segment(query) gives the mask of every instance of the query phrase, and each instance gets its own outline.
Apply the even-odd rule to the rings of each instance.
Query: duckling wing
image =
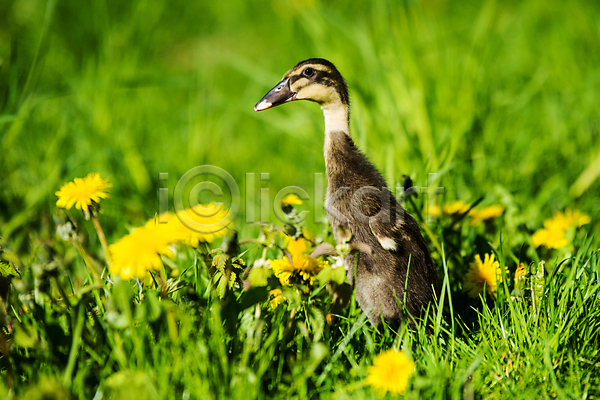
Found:
[[[402,208],[398,207],[393,214],[381,212],[378,214],[369,218],[369,226],[373,234],[383,249],[394,252],[398,250],[399,243],[407,235],[403,231],[405,212]]]

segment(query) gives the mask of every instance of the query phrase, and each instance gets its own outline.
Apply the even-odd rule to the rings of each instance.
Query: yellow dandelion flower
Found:
[[[295,255],[305,254],[309,252],[310,248],[310,242],[306,239],[301,237],[295,240],[287,236],[286,237],[286,247],[290,253],[290,254]]]
[[[292,277],[296,277],[312,285],[314,282],[314,276],[318,274],[322,269],[328,266],[328,261],[321,261],[315,258],[312,258],[307,255],[298,254],[292,256],[292,266],[287,256],[280,259],[273,260],[269,260],[272,269],[275,275],[280,281],[282,285],[287,286],[291,285],[290,280]]]
[[[477,298],[483,291],[485,286],[487,293],[495,297],[496,293],[497,284],[502,282],[502,273],[498,261],[495,261],[495,254],[490,255],[486,253],[484,257],[483,263],[479,255],[475,255],[475,262],[470,264],[470,269],[465,278],[463,287],[470,297]]]
[[[573,225],[573,221],[564,213],[560,212],[554,212],[552,217],[544,221],[544,228],[551,230],[561,231],[565,231]]]
[[[286,298],[286,297],[282,295],[282,293],[281,289],[274,289],[268,292],[270,296],[274,296],[270,301],[270,305],[272,309],[276,309],[280,303],[281,304]]]
[[[591,223],[591,218],[587,215],[577,210],[566,209],[564,213],[564,217],[567,222],[569,227],[573,226],[574,227],[580,227],[587,224]]]
[[[458,200],[452,203],[446,204],[443,207],[443,209],[444,213],[449,214],[462,214],[466,213],[469,209],[469,205],[463,201]]]
[[[107,192],[108,188],[112,187],[107,178],[101,178],[100,173],[90,173],[84,178],[75,178],[73,182],[69,182],[65,184],[55,193],[58,198],[56,205],[62,208],[71,209],[74,204],[76,208],[87,212],[89,208],[93,203],[99,203],[101,199],[110,197]]]
[[[172,242],[171,238],[159,229],[148,228],[144,226],[135,229],[115,243],[109,246],[109,252],[111,253],[112,259],[109,268],[110,273],[114,275],[118,275],[123,279],[142,278],[146,275],[148,271],[161,269],[162,264],[161,255],[172,257],[175,253],[168,247]]]
[[[482,221],[492,219],[501,216],[504,211],[504,207],[497,205],[493,205],[481,209],[481,210],[474,209],[469,212],[470,219],[470,223],[472,226],[476,226],[480,225]]]
[[[547,229],[547,228],[537,230],[532,237],[532,241],[535,247],[544,246],[549,249],[557,249],[568,246],[568,241],[565,237],[566,231],[562,229],[558,228]]]
[[[224,236],[233,223],[227,218],[228,210],[222,207],[215,213],[208,215],[206,210],[210,209],[213,205],[212,203],[207,205],[199,205],[184,210],[178,214],[170,212],[159,215],[157,219],[152,219],[147,222],[145,226],[154,228],[159,230],[170,239],[174,243],[183,243],[196,248],[200,242],[210,243],[216,239]],[[161,221],[168,221],[162,224]]]
[[[441,213],[441,209],[439,205],[431,205],[426,208],[426,213],[428,216],[435,217],[439,217]]]
[[[224,236],[232,225],[232,220],[228,217],[229,210],[222,206],[215,212],[215,206],[213,202],[207,205],[198,205],[184,210],[185,215],[190,220],[182,219],[182,214],[178,213],[177,217],[187,230],[187,234],[184,242],[191,246],[197,246],[199,242],[211,242]]]
[[[415,370],[415,363],[402,352],[398,352],[394,350],[388,350],[377,355],[372,366],[368,367],[368,375],[366,379],[366,383],[379,391],[382,396],[389,391],[393,394],[404,394],[408,385],[409,380]]]
[[[533,234],[532,239],[534,246],[538,247],[542,245],[549,249],[558,249],[567,246],[569,243],[566,237],[567,230],[572,227],[580,227],[591,222],[591,220],[589,216],[577,210],[566,209],[564,213],[558,212],[554,212],[552,217],[544,221],[544,228],[540,229]]]
[[[314,276],[330,264],[326,261],[321,261],[315,258],[311,258],[308,254],[311,244],[307,239],[301,237],[296,240],[286,236],[286,247],[292,257],[292,265],[290,265],[290,261],[287,256],[274,260],[269,260],[270,265],[275,275],[280,281],[282,285],[287,286],[291,285],[290,278],[294,277],[307,282],[312,285],[314,282]]]
[[[290,279],[292,273],[292,269],[290,265],[288,259],[287,261],[285,256],[283,259],[269,260],[269,264],[275,275],[279,280],[282,285],[287,286],[291,286]]]
[[[283,198],[281,202],[282,206],[288,206],[299,205],[303,204],[302,200],[295,194],[292,193],[287,195]]]

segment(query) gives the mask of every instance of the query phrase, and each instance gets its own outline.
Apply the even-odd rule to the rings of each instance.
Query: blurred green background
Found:
[[[426,186],[428,174],[437,172],[446,199],[472,201],[485,195],[484,204],[498,203],[507,207],[506,222],[514,231],[537,228],[553,210],[576,206],[595,218],[599,212],[600,134],[600,3],[585,1],[405,1],[378,0],[370,2],[270,1],[88,1],[4,0],[0,7],[0,237],[18,252],[32,235],[52,235],[56,192],[64,182],[98,171],[113,183],[110,200],[103,201],[103,222],[110,242],[125,234],[127,227],[140,224],[158,212],[157,189],[166,185],[172,191],[180,176],[195,165],[212,164],[227,170],[245,193],[244,174],[257,173],[255,190],[271,188],[271,199],[283,186],[298,185],[312,194],[314,174],[324,172],[322,115],[317,105],[302,101],[257,114],[252,107],[296,62],[309,57],[324,57],[335,63],[350,85],[352,110],[351,124],[355,141],[382,170],[391,187],[403,182],[402,173],[411,176],[416,186]],[[160,172],[170,173],[168,183],[158,182]],[[259,173],[270,173],[269,182],[260,182]],[[237,226],[243,226],[243,203]]]

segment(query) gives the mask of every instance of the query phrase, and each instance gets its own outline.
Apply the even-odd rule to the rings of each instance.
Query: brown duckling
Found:
[[[340,226],[351,231],[352,237],[351,242],[366,244],[370,250],[347,256],[344,261],[348,272],[348,281],[355,284],[357,301],[374,325],[379,325],[382,318],[394,328],[398,327],[404,315],[403,308],[413,317],[422,317],[433,299],[437,280],[436,272],[427,247],[417,223],[398,203],[387,187],[382,175],[356,146],[350,136],[349,121],[349,99],[347,85],[336,67],[325,59],[312,58],[299,63],[286,73],[281,81],[254,106],[255,111],[261,111],[291,101],[304,99],[318,103],[323,111],[325,122],[324,153],[328,183],[325,207],[334,232],[334,237],[338,240]]]

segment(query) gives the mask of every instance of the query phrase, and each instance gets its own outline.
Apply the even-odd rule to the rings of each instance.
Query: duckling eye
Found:
[[[308,67],[303,71],[303,75],[309,77],[313,75],[314,75],[315,71],[313,68],[309,67]]]

